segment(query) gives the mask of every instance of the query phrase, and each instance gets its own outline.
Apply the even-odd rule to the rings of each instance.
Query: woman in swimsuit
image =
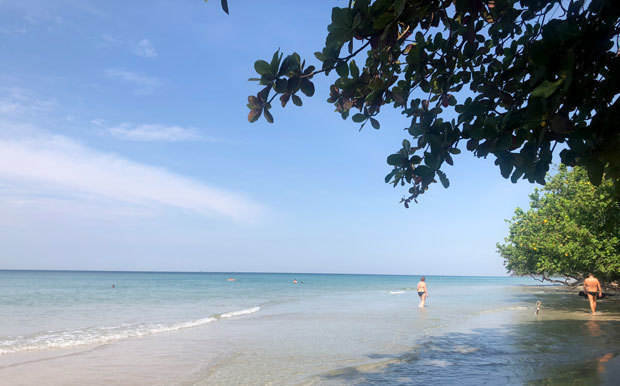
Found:
[[[425,282],[425,278],[423,275],[417,285],[417,291],[419,296],[421,300],[419,307],[422,308],[425,306],[425,302],[427,295],[428,297],[428,292],[427,287]]]

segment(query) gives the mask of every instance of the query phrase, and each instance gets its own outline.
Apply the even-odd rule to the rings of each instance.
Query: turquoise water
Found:
[[[617,303],[610,301],[600,303],[601,315],[589,316],[583,299],[552,286],[541,287],[533,279],[510,277],[466,277],[426,276],[430,295],[425,308],[419,309],[415,286],[420,276],[229,273],[180,273],[37,271],[0,271],[0,376],[16,383],[35,383],[54,378],[59,385],[87,380],[91,383],[258,383],[360,384],[369,383],[474,383],[482,381],[520,384],[530,382],[562,382],[566,376],[604,384],[610,371],[600,363],[614,363],[620,340]],[[534,314],[537,299],[544,305],[539,315]]]

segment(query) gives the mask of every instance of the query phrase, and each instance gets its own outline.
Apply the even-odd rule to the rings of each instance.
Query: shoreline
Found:
[[[33,384],[50,378],[57,384],[80,383],[87,379],[93,384],[125,383],[196,384],[265,383],[329,384],[356,383],[441,383],[446,384],[484,382],[496,384],[506,379],[520,384],[541,379],[554,379],[587,365],[586,380],[604,376],[597,365],[609,372],[616,369],[620,334],[620,312],[617,301],[602,301],[599,315],[588,314],[586,303],[569,288],[536,283],[512,278],[479,280],[475,278],[452,277],[429,281],[431,296],[427,307],[420,310],[411,277],[352,275],[345,280],[340,276],[318,275],[301,286],[292,284],[280,275],[249,274],[237,283],[225,282],[226,274],[196,275],[171,275],[164,281],[156,274],[129,275],[114,289],[108,288],[108,273],[90,274],[73,273],[61,275],[40,273],[28,275],[32,281],[6,281],[18,284],[10,293],[41,307],[23,306],[15,300],[7,310],[29,320],[32,325],[41,325],[22,338],[34,342],[42,338],[41,331],[56,332],[50,341],[78,339],[91,333],[86,326],[97,326],[96,330],[117,332],[129,322],[157,326],[161,334],[134,334],[102,344],[0,355],[0,376],[10,383]],[[220,322],[190,323],[216,314],[232,316]],[[184,329],[168,330],[163,323],[190,326]],[[57,315],[57,327],[48,327],[49,315]],[[542,300],[541,314],[534,314],[536,300]],[[546,370],[536,369],[545,360]],[[392,295],[394,289],[409,289]],[[17,279],[25,276],[4,273]],[[69,329],[62,319],[71,320]]]

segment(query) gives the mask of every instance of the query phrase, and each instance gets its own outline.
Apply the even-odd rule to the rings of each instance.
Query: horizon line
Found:
[[[280,274],[303,275],[352,275],[375,276],[427,276],[431,277],[435,276],[454,277],[520,277],[509,274],[503,275],[461,275],[439,274],[398,274],[376,273],[346,273],[324,272],[283,272],[261,271],[201,271],[203,270],[191,271],[141,270],[104,270],[88,269],[84,270],[78,269],[8,269],[0,268],[0,272],[4,271],[33,272],[82,272],[105,273],[171,273],[212,274]]]

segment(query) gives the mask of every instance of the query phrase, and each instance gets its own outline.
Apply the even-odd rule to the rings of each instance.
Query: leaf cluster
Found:
[[[504,243],[496,245],[508,270],[521,275],[540,275],[545,279],[558,275],[581,281],[591,272],[606,283],[620,279],[620,205],[614,198],[614,188],[612,182],[604,178],[599,186],[590,184],[586,170],[578,167],[571,170],[562,165],[542,190],[537,189],[530,197],[531,201],[529,211],[516,208],[514,217],[506,222],[510,223],[509,234]]]
[[[328,101],[343,118],[378,129],[382,126],[377,116],[388,105],[401,111],[408,121],[407,134],[401,148],[386,159],[393,169],[385,179],[395,186],[409,184],[409,195],[402,199],[406,207],[438,179],[446,187],[450,184],[443,168],[454,163],[454,156],[466,149],[482,159],[492,154],[503,176],[515,182],[520,179],[544,184],[557,143],[563,144],[560,157],[563,164],[584,166],[592,183],[600,184],[604,172],[610,180],[620,181],[620,132],[617,123],[620,118],[620,58],[617,41],[620,33],[620,1],[610,0],[355,0],[346,7],[333,7],[324,48],[314,54],[321,64],[318,69],[304,64],[295,53],[284,58],[277,51],[270,63],[258,60],[255,65],[262,88],[256,96],[249,97],[250,123],[262,116],[272,123],[271,102],[278,94],[284,107],[291,98],[296,105],[302,105],[297,90],[310,97],[314,92],[313,75],[335,71],[338,77],[331,86]]]

